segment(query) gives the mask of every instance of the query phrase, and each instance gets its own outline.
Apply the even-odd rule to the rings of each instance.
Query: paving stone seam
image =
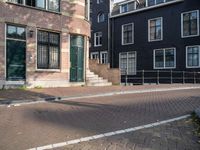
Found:
[[[27,150],[46,150],[56,148],[62,147],[70,145],[78,144],[79,143],[86,142],[103,138],[108,137],[114,136],[116,135],[128,133],[136,131],[143,129],[151,128],[154,127],[169,123],[180,120],[185,119],[191,116],[192,115],[189,114],[182,116],[166,120],[148,124],[136,127],[129,128],[115,131],[105,133],[91,136],[87,137],[83,137],[81,138],[68,141],[59,143],[51,144],[39,147],[37,147],[29,149]]]

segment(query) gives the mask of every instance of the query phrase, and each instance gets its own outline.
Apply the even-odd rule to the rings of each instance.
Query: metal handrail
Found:
[[[131,75],[127,73],[126,69],[125,71],[125,74],[122,74],[121,77],[121,83],[125,83],[125,85],[129,84],[130,83],[134,84],[135,83],[140,84],[151,83],[155,83],[159,84],[163,82],[173,84],[174,82],[177,83],[194,83],[192,84],[200,83],[200,72],[194,71],[184,71],[166,70],[140,70],[136,71],[136,74]],[[148,83],[147,81],[148,79]],[[138,82],[135,82],[136,81]]]

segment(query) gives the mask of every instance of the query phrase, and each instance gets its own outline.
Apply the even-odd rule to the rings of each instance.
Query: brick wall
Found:
[[[5,58],[4,54],[5,46],[5,37],[4,32],[6,23],[17,24],[26,26],[27,38],[26,61],[26,79],[27,83],[31,86],[32,85],[36,86],[42,83],[45,84],[48,82],[51,84],[58,83],[58,87],[62,83],[69,84],[70,56],[70,49],[69,40],[70,34],[77,34],[82,35],[88,37],[90,36],[90,24],[84,18],[85,13],[84,0],[76,0],[72,1],[66,0],[61,0],[61,12],[58,13],[41,10],[34,8],[27,7],[9,3],[5,3],[0,0],[0,80],[4,80],[5,72],[4,73],[5,68],[4,63],[5,65]],[[53,31],[60,33],[60,42],[61,40],[60,47],[60,69],[55,71],[49,70],[37,70],[37,44],[36,37],[37,29]],[[33,37],[29,37],[29,30],[35,31],[33,33]],[[85,54],[88,50],[88,48],[85,48]]]
[[[108,81],[113,83],[113,85],[117,85],[120,84],[121,77],[120,70],[118,69],[109,68],[109,64],[100,64],[99,65],[98,60],[89,60],[89,67],[90,71],[95,72],[93,73],[100,75],[98,76],[105,78],[103,79],[108,79]]]

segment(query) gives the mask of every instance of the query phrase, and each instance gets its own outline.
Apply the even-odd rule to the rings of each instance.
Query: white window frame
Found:
[[[181,13],[181,36],[182,38],[195,37],[200,35],[200,32],[199,29],[200,31],[199,27],[200,29],[199,21],[200,23],[199,10],[191,10],[193,11],[189,11]],[[183,26],[183,15],[188,13],[192,13],[193,12],[197,12],[197,35],[192,35],[184,36],[183,33],[184,35]]]
[[[95,32],[94,35],[94,47],[98,47],[102,46],[102,43],[98,45],[97,46],[96,38],[97,36],[96,35],[97,33],[101,33],[101,39],[103,36],[102,32]],[[100,43],[100,38],[98,38],[98,43]]]
[[[152,42],[161,41],[163,40],[163,17],[158,17],[156,18],[148,19],[148,42]],[[161,38],[159,39],[151,40],[151,37],[150,32],[151,34],[150,29],[150,22],[153,20],[158,20],[156,19],[161,19]]]
[[[91,52],[90,54],[90,58],[93,59],[92,55],[93,57],[93,55],[97,55],[97,58],[95,59],[99,59],[99,53],[97,52]]]
[[[100,54],[100,63],[103,64],[107,64],[108,62],[108,52],[106,51],[101,51]],[[102,63],[102,56],[103,54],[107,54],[106,61],[106,63]]]
[[[129,24],[124,24],[122,25],[121,36],[121,44],[123,45],[127,45],[134,44],[134,23],[128,23]],[[124,26],[126,25],[130,25],[131,24],[132,26],[132,42],[130,43],[124,43]]]
[[[200,45],[189,45],[191,46],[186,46],[186,68],[200,68]],[[188,66],[188,48],[193,47],[197,47],[195,46],[199,47],[199,65],[197,66]]]
[[[166,48],[154,49],[153,52],[153,65],[154,69],[175,69],[176,67],[176,48],[174,47],[170,47],[172,48]],[[166,67],[165,63],[166,63],[165,51],[169,49],[173,49],[174,51],[174,67]],[[163,50],[164,54],[163,58],[164,56],[163,60],[164,64],[164,67],[156,67],[155,64],[156,66],[155,57],[156,59],[155,52],[158,50]]]
[[[125,13],[129,11],[129,7],[128,3],[123,3],[125,4],[120,5],[120,13]],[[127,7],[127,11],[123,11],[122,7],[126,5]]]
[[[123,52],[119,53],[119,68],[121,73],[121,54],[126,54],[127,55],[126,60],[127,58],[127,75],[136,75],[137,73],[137,51],[132,51],[128,52]],[[128,57],[129,53],[135,53],[135,66],[132,67],[135,67],[135,72],[134,72],[130,74],[128,70],[129,66],[128,68]],[[124,75],[126,74],[121,74]]]

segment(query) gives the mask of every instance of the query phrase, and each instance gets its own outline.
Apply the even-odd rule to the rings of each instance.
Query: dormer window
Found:
[[[163,3],[171,0],[146,0],[147,2],[147,6],[151,6]]]
[[[120,6],[120,13],[124,13],[129,11],[128,8],[128,4],[124,4]]]

